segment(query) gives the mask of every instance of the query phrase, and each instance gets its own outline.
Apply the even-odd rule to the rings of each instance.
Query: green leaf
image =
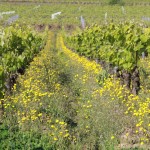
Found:
[[[148,41],[149,37],[146,35],[142,34],[140,37],[140,40],[144,43]]]
[[[135,46],[134,51],[139,51],[143,48],[145,47],[140,43],[139,43]]]
[[[129,62],[127,63],[126,63],[122,65],[125,70],[131,70],[133,66],[133,64]]]

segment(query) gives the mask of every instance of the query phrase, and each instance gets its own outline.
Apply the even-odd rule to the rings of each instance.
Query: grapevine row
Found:
[[[145,29],[138,25],[132,22],[127,22],[125,23],[115,24],[113,23],[101,26],[95,25],[92,26],[85,29],[82,33],[69,37],[66,38],[67,45],[72,49],[81,55],[88,57],[89,59],[93,59],[97,61],[98,62],[104,62],[105,64],[109,64],[109,67],[112,66],[114,67],[113,71],[117,73],[117,77],[121,77],[124,83],[127,87],[129,89],[131,88],[133,93],[137,94],[139,90],[140,86],[140,81],[138,67],[139,61],[141,57],[142,54],[148,54],[150,51],[150,30],[147,28]]]
[[[13,85],[12,85],[15,81],[15,79],[17,75],[17,73],[23,73],[26,66],[29,65],[35,54],[37,54],[41,48],[44,44],[43,39],[44,37],[36,35],[31,29],[32,28],[24,26],[20,27],[19,25],[16,25],[5,28],[0,28],[0,98],[3,98],[3,96],[6,91],[10,91]]]

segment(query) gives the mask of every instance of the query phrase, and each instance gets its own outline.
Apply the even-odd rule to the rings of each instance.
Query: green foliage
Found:
[[[44,136],[43,134],[43,137],[40,133],[31,131],[25,131],[23,132],[16,129],[11,130],[10,127],[7,126],[3,124],[1,125],[0,126],[0,134],[1,132],[0,141],[0,149],[9,149],[9,150],[13,149],[17,150],[30,149],[36,150],[41,149],[39,150],[50,149],[55,149],[55,145],[50,145],[52,144],[47,143],[48,137]]]
[[[138,65],[138,62],[142,52],[146,52],[149,51],[150,38],[150,34],[146,29],[146,31],[141,27],[133,23],[130,23],[126,22],[128,23],[124,23],[116,24],[112,23],[108,25],[102,26],[94,25],[90,27],[85,30],[80,34],[70,37],[67,38],[67,40],[68,46],[75,50],[81,55],[83,55],[91,59],[97,59],[113,64],[113,66],[117,66],[122,70],[124,69],[130,71],[136,66]]]

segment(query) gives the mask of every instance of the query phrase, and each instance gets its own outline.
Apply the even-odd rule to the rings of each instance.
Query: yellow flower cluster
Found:
[[[128,110],[124,113],[126,114],[130,113],[131,114],[136,118],[136,133],[142,134],[144,136],[141,139],[142,142],[148,142],[149,140],[148,136],[149,138],[150,122],[150,116],[149,118],[150,110],[150,98],[143,97],[137,96],[130,94],[132,95],[129,95],[127,100],[123,103],[126,105],[127,109]]]
[[[53,78],[55,76],[55,72],[52,70],[46,70],[48,69],[43,66],[49,65],[45,63],[52,61],[51,60],[50,61],[51,57],[48,57],[50,46],[50,36],[48,40],[44,50],[41,51],[39,56],[34,58],[33,62],[31,62],[30,66],[27,70],[24,76],[20,76],[18,80],[19,84],[18,86],[19,92],[15,92],[17,89],[16,85],[14,85],[14,92],[14,96],[11,97],[11,102],[14,104],[10,106],[12,106],[14,105],[19,108],[17,113],[18,115],[18,122],[19,124],[23,123],[27,121],[34,121],[38,119],[40,117],[42,117],[42,113],[40,112],[40,108],[44,107],[42,101],[43,99],[51,97],[54,93],[55,92],[51,90],[49,85],[47,85],[51,83],[57,90],[58,88],[58,83],[53,82],[47,77],[50,76],[50,73],[53,74]]]
[[[51,133],[50,131],[49,136],[55,141],[57,141],[63,138],[67,138],[70,139],[70,135],[68,130],[66,129],[67,123],[63,122],[65,121],[61,121],[58,119],[56,119],[54,123],[50,126],[51,130]]]
[[[150,116],[149,118],[150,110],[150,106],[149,108],[150,102],[150,98],[148,97],[144,97],[131,94],[125,87],[120,84],[119,80],[116,80],[112,78],[109,78],[105,80],[104,85],[102,88],[98,89],[93,92],[93,97],[95,97],[100,94],[100,96],[107,97],[105,98],[110,99],[109,102],[113,101],[115,100],[125,108],[125,110],[124,114],[126,115],[130,115],[135,118],[135,133],[139,133],[141,138],[139,139],[143,142],[148,142],[149,140],[149,133],[148,135],[150,128]],[[106,104],[107,106],[107,103]]]
[[[101,66],[94,61],[90,61],[86,58],[82,56],[81,58],[78,54],[77,54],[68,49],[65,45],[63,41],[63,40],[62,36],[58,36],[57,42],[58,41],[59,41],[62,48],[65,54],[71,58],[72,60],[78,63],[83,66],[85,70],[89,72],[93,72],[93,74],[97,74],[98,75],[101,71],[102,70]]]

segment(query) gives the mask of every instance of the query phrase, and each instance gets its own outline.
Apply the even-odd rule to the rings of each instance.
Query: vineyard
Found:
[[[51,29],[52,28],[58,27],[58,29],[68,29],[73,28],[73,29],[81,26],[80,21],[80,17],[82,16],[84,17],[86,26],[89,26],[93,24],[91,23],[104,24],[108,21],[108,23],[113,21],[114,22],[118,23],[118,22],[127,20],[128,21],[132,20],[137,21],[149,26],[150,24],[149,20],[145,18],[148,18],[150,13],[150,6],[139,5],[135,6],[130,6],[126,5],[123,7],[119,5],[110,6],[108,5],[103,5],[91,4],[87,5],[77,4],[51,4],[29,3],[25,4],[15,3],[0,3],[0,10],[4,10],[2,12],[15,11],[15,13],[1,16],[0,17],[1,22],[0,23],[1,25],[6,24],[8,24],[8,19],[12,16],[20,15],[18,16],[18,20],[16,20],[19,24],[23,24],[25,23],[30,24],[36,27],[38,27],[35,25],[41,25],[42,30],[46,25],[49,25]],[[51,15],[57,12],[61,12],[61,15],[58,15],[55,19],[51,19]]]
[[[0,3],[0,87],[0,150],[104,150],[148,150],[150,146],[150,52],[149,1],[126,1],[122,7],[120,4],[110,5],[110,1],[85,1],[79,0],[78,3],[70,1],[58,1],[54,2],[50,0],[32,1],[11,0],[6,2],[4,1]],[[136,3],[137,6],[131,6],[127,3]]]

